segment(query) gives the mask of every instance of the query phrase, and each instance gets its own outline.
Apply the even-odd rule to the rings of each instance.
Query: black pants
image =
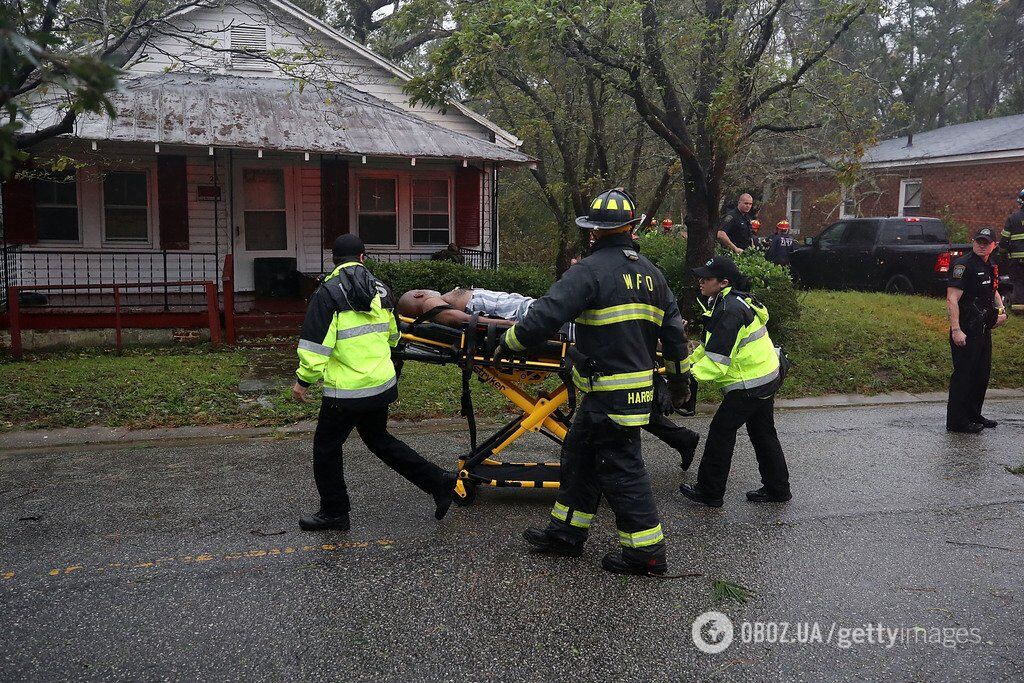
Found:
[[[711,422],[698,472],[698,487],[709,497],[720,497],[724,494],[734,452],[737,431],[745,424],[756,455],[762,483],[772,494],[784,496],[790,493],[788,468],[774,423],[774,396],[766,398],[750,398],[741,390],[726,393]]]
[[[591,522],[603,493],[615,515],[623,556],[629,561],[645,563],[653,557],[665,557],[664,541],[649,477],[642,459],[639,427],[621,427],[601,413],[589,411],[583,402],[563,443],[561,454],[561,486],[552,514],[548,530],[571,542],[582,542],[586,540]]]
[[[982,408],[990,377],[992,352],[991,331],[986,331],[973,335],[968,335],[966,345],[962,347],[955,345],[950,337],[953,370],[950,383],[946,422],[947,428],[958,429],[965,427],[970,423],[979,423],[982,418]]]
[[[697,433],[684,426],[678,425],[666,416],[656,413],[652,413],[648,424],[643,429],[676,450],[692,447],[695,439],[699,438]]]
[[[1009,303],[1004,302],[1005,306],[1018,305],[1024,305],[1024,260],[1020,259],[1009,259],[1007,263],[1007,272],[1012,286],[1011,299]]]
[[[391,468],[427,493],[439,492],[446,487],[445,473],[441,468],[425,459],[387,431],[388,405],[361,411],[342,407],[330,399],[324,399],[321,406],[313,444],[314,455],[313,460],[314,477],[321,501],[321,510],[330,515],[348,513],[351,507],[344,476],[343,459],[343,445],[354,427],[370,451]]]

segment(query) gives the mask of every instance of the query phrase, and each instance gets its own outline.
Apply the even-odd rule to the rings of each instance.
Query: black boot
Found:
[[[714,498],[707,495],[696,485],[690,485],[682,483],[679,488],[681,493],[686,497],[692,501],[716,508],[722,507],[724,500],[721,498]]]
[[[772,492],[763,485],[760,489],[746,492],[746,497],[748,501],[758,503],[783,502],[791,500],[792,496],[789,491],[782,494]]]
[[[452,504],[454,493],[454,489],[458,479],[456,473],[446,473],[445,478],[445,482],[441,490],[433,494],[435,506],[435,519],[440,520],[444,518]]]
[[[523,532],[523,536],[533,549],[543,553],[571,557],[579,557],[583,552],[584,547],[582,542],[572,543],[553,535],[546,529],[528,528]]]
[[[667,570],[667,562],[664,556],[652,556],[643,564],[627,560],[622,556],[621,552],[610,552],[602,558],[602,567],[606,570],[616,574],[645,576],[652,575],[664,575]]]
[[[700,439],[700,435],[695,432],[689,432],[682,444],[675,447],[680,454],[680,466],[683,471],[687,471],[693,462]]]
[[[309,531],[331,530],[348,531],[350,528],[349,514],[345,513],[337,515],[329,515],[320,510],[315,513],[304,516],[299,519],[299,525],[302,530]]]

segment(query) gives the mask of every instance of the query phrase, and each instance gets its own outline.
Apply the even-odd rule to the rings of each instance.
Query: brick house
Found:
[[[820,164],[804,165],[790,175],[758,211],[763,233],[767,235],[778,220],[790,219],[793,233],[804,237],[816,235],[823,228],[844,217],[863,216],[934,216],[965,224],[971,232],[986,226],[1001,229],[1006,218],[1016,207],[1015,198],[1024,185],[1024,118],[1024,114],[949,126],[918,134],[882,141],[868,150],[863,159],[864,177],[853,188],[842,187],[834,172]]]
[[[201,288],[158,284],[191,281],[216,282],[224,312],[257,313],[281,310],[279,298],[290,298],[299,311],[318,274],[330,269],[330,245],[339,233],[361,235],[372,257],[382,260],[422,260],[454,241],[462,250],[466,262],[480,269],[498,265],[497,185],[499,168],[535,162],[517,149],[522,141],[455,100],[443,109],[412,105],[402,88],[411,75],[285,0],[235,0],[190,6],[172,18],[173,29],[155,33],[127,62],[121,88],[109,96],[118,116],[80,115],[73,134],[51,140],[33,151],[40,160],[64,155],[76,163],[64,174],[11,179],[2,186],[2,257],[0,261],[0,329],[7,324],[8,286],[25,298],[30,326],[111,327],[111,289],[92,291],[85,285],[131,284],[121,300],[134,326],[179,327],[192,319],[179,315],[205,306]],[[61,116],[59,92],[34,102],[29,129]],[[232,291],[228,302],[223,283],[230,262]]]

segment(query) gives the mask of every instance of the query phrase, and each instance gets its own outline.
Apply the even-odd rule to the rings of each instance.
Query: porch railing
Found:
[[[91,283],[83,285],[32,285],[33,289],[37,289],[45,291],[86,289],[99,291],[108,296],[112,295],[116,349],[119,354],[123,347],[122,330],[125,325],[125,315],[124,306],[125,292],[150,286],[150,284],[114,284]],[[221,329],[217,295],[217,287],[214,281],[180,281],[152,283],[167,288],[197,288],[202,292],[206,316],[206,324],[210,332],[211,342],[215,348],[221,341]],[[20,293],[25,290],[17,285],[6,288],[9,305],[8,314],[10,326],[10,343],[11,353],[14,358],[20,360],[23,352],[22,341],[22,319],[20,307]],[[89,315],[90,319],[96,315]]]
[[[45,305],[52,308],[97,308],[110,306],[109,293],[99,286],[111,283],[133,283],[133,290],[123,303],[132,306],[158,307],[164,310],[205,307],[205,292],[201,286],[173,287],[167,283],[218,281],[218,257],[212,252],[138,251],[123,250],[109,251],[30,249],[9,246],[3,249],[0,270],[0,302],[6,310],[11,305],[6,296],[8,288],[15,287],[22,293],[23,305]]]
[[[387,252],[368,252],[367,256],[371,259],[381,262],[396,262],[422,260],[430,260],[431,253],[407,251],[391,251]],[[493,254],[487,251],[465,248],[460,248],[464,263],[476,269],[489,269],[495,267]]]

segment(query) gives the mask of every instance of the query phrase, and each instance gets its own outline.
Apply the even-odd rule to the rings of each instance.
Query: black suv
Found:
[[[806,246],[798,249],[791,256],[791,269],[795,279],[808,286],[878,290],[900,293],[930,292],[940,293],[945,291],[950,261],[970,249],[970,245],[950,245],[945,225],[937,218],[913,217],[845,218],[827,227],[818,236],[805,239]]]

